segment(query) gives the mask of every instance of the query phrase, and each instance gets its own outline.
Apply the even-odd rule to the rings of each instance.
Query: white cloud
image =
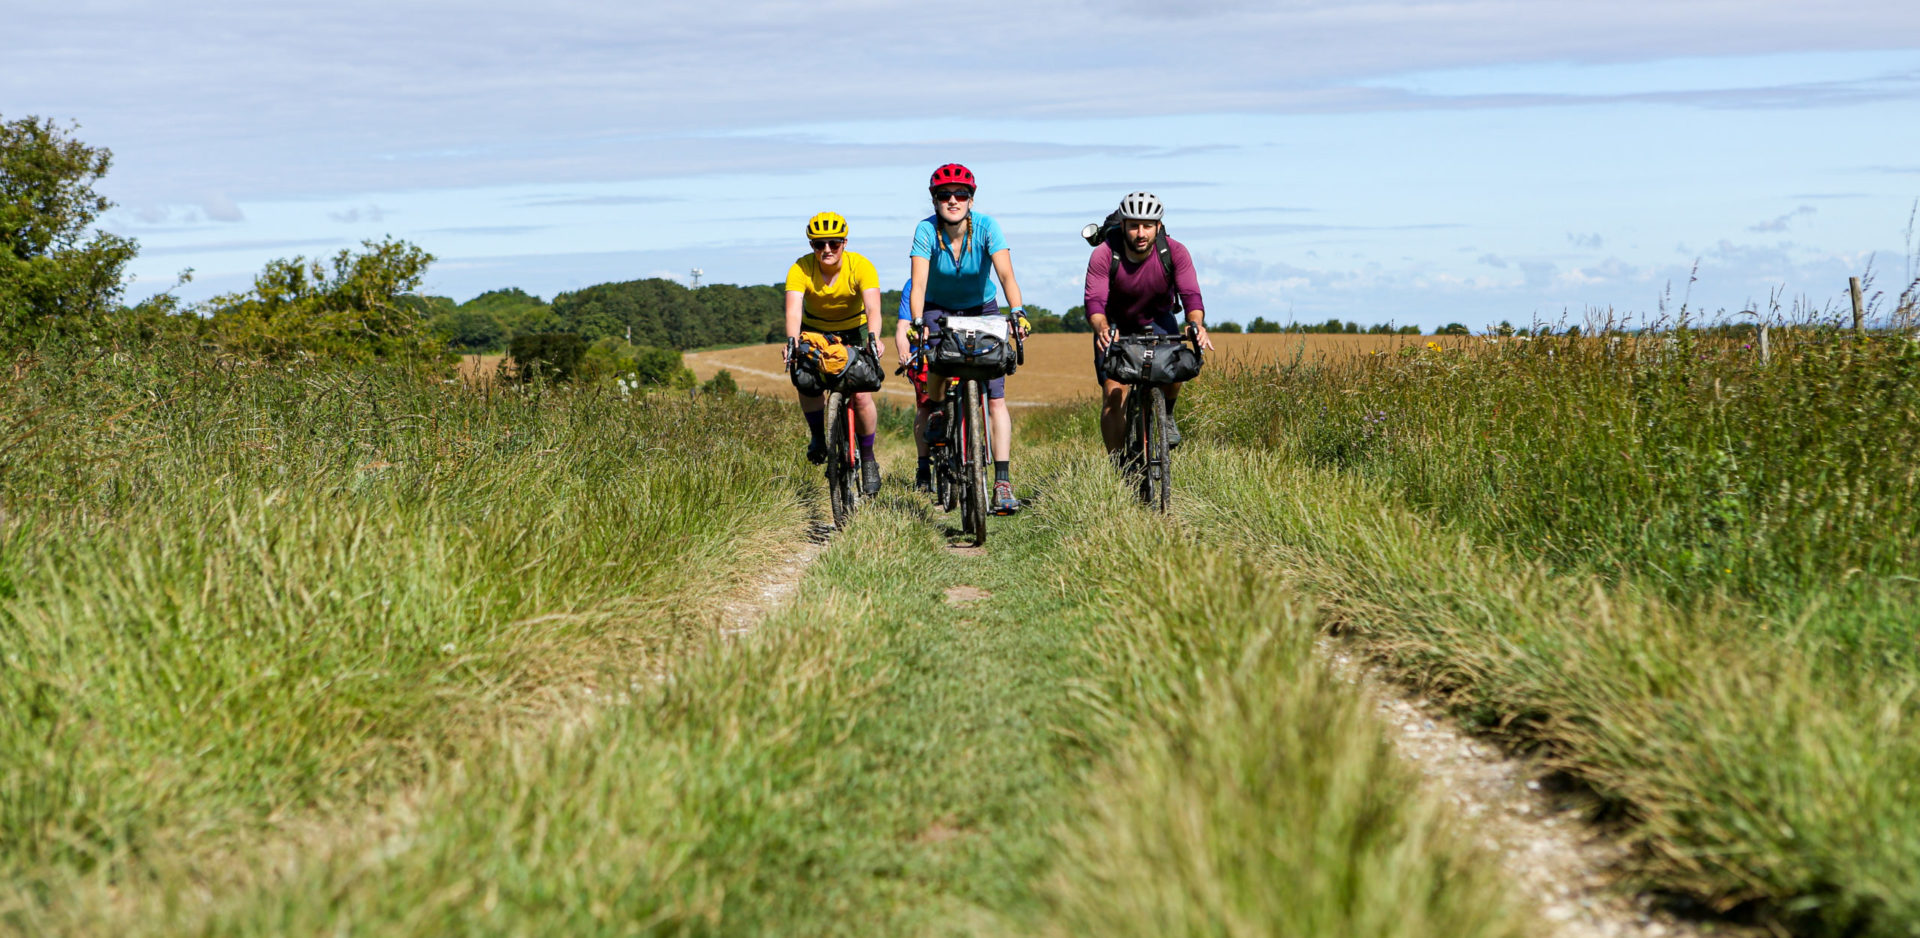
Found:
[[[1817,210],[1812,205],[1801,205],[1792,211],[1769,220],[1764,221],[1748,226],[1747,231],[1759,233],[1782,232],[1789,230],[1793,220],[1802,216],[1815,214]]]
[[[902,16],[892,4],[565,0],[543,6],[447,0],[254,3],[208,0],[165,6],[110,0],[65,6],[31,4],[8,11],[9,100],[34,111],[53,105],[150,169],[143,191],[219,184],[238,198],[527,180],[603,180],[800,165],[850,156],[830,148],[796,163],[794,141],[760,140],[748,153],[698,136],[782,124],[944,115],[990,119],[1252,112],[1315,112],[1553,103],[1566,96],[1517,94],[1434,95],[1357,83],[1407,72],[1522,63],[1610,63],[1812,50],[1854,50],[1920,45],[1920,6],[1888,0],[1827,7],[1786,0],[1636,0],[1607,4],[1505,0],[1162,4],[985,2],[969,8],[969,22],[1015,24],[967,34],[965,93],[939,95],[928,63],[938,57],[923,17]],[[1684,89],[1707,105],[1775,105],[1920,91],[1837,80],[1776,88]],[[1238,141],[1154,141],[1140,155],[1188,158]],[[806,95],[823,62],[835,63],[834,94]],[[1140,82],[1131,61],[1179,62]],[[926,161],[928,154],[868,154],[866,158]]]
[[[341,211],[328,213],[328,217],[333,221],[345,224],[356,224],[361,222],[378,223],[385,219],[387,212],[379,206],[371,204],[364,207],[354,207]]]

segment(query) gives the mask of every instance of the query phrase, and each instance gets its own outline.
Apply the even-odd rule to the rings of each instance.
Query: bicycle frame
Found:
[[[1141,380],[1127,383],[1126,418],[1126,436],[1122,453],[1123,469],[1136,480],[1139,501],[1164,513],[1169,509],[1171,500],[1171,462],[1165,434],[1167,415],[1167,390],[1171,385]],[[1119,343],[1140,345],[1191,344],[1196,354],[1204,356],[1193,328],[1190,324],[1180,336],[1113,336],[1108,349]]]

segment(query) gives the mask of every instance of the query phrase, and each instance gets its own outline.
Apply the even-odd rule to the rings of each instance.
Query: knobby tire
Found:
[[[855,457],[857,453],[852,440],[851,397],[835,390],[827,398],[827,424],[825,430],[828,442],[827,477],[833,521],[836,530],[843,530],[849,522],[858,504],[858,467]]]
[[[973,535],[975,546],[983,546],[987,538],[986,523],[989,501],[988,474],[991,458],[986,450],[987,442],[984,407],[984,383],[968,379],[963,383],[965,391],[964,410],[964,448],[966,456],[963,483],[965,494],[963,509],[964,531]]]
[[[1167,412],[1164,387],[1157,385],[1148,388],[1143,407],[1145,413],[1147,470],[1145,474],[1145,502],[1163,513],[1168,511],[1170,504],[1171,480],[1169,453],[1165,436]]]

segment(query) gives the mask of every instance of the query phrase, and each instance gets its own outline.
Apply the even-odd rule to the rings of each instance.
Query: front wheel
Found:
[[[1148,389],[1144,406],[1147,427],[1146,442],[1147,469],[1144,481],[1145,489],[1143,501],[1164,513],[1169,510],[1171,485],[1170,462],[1165,433],[1167,422],[1165,390],[1157,385]]]
[[[857,451],[852,437],[851,398],[835,390],[827,398],[825,432],[828,444],[826,471],[834,528],[843,530],[849,522],[857,506],[859,497]]]
[[[984,404],[984,383],[977,381],[966,381],[964,408],[964,446],[965,450],[963,488],[965,492],[963,508],[963,529],[974,536],[974,546],[983,546],[987,538],[986,523],[990,493],[988,482],[991,457],[987,450]]]

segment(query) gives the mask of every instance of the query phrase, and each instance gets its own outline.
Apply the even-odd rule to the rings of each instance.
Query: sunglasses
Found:
[[[845,239],[812,239],[809,242],[812,249],[817,251],[828,248],[837,249],[841,248],[845,243]]]
[[[970,201],[973,194],[971,190],[961,188],[938,190],[932,193],[933,201],[940,202],[951,200]]]

